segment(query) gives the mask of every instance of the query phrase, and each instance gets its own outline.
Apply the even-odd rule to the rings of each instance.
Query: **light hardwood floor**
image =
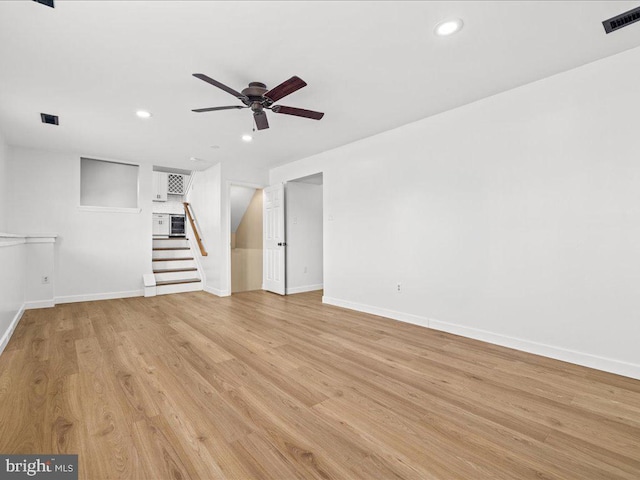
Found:
[[[284,297],[261,292],[248,292],[225,298],[197,293],[60,305],[52,309],[27,311],[0,360],[0,453],[79,453],[81,479],[326,479],[466,479],[640,479],[640,381],[608,374],[374,316],[322,305],[318,292]]]

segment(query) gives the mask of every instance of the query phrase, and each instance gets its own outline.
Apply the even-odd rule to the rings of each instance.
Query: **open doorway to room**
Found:
[[[323,290],[323,173],[311,175],[286,182],[285,193],[286,256],[286,294],[292,294],[319,290]]]
[[[236,293],[262,289],[263,271],[263,192],[261,188],[231,184],[230,189],[230,259],[231,293]]]

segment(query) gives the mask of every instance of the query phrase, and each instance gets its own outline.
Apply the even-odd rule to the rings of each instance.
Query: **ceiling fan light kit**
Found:
[[[241,101],[243,105],[200,108],[191,111],[198,113],[223,110],[250,108],[253,114],[256,127],[260,131],[269,128],[266,110],[270,110],[277,114],[283,114],[319,120],[323,117],[325,113],[280,105],[273,105],[277,101],[306,86],[306,82],[298,77],[294,76],[269,91],[263,82],[251,82],[241,93],[201,73],[196,73],[192,75],[232,95]]]

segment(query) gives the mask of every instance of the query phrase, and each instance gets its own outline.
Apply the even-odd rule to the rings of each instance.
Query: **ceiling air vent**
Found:
[[[50,114],[40,113],[42,122],[46,124],[59,125],[59,117],[55,115]]]
[[[602,23],[607,34],[620,29],[627,26],[640,20],[640,7],[638,7],[629,11],[604,21]]]
[[[54,0],[33,0],[36,2],[47,6],[52,8],[56,8],[54,6]]]

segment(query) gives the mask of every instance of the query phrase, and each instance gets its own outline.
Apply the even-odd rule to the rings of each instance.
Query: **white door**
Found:
[[[263,191],[263,222],[264,254],[263,258],[264,284],[264,289],[276,293],[283,295],[285,294],[285,250],[286,246],[285,235],[285,216],[284,193],[284,184],[280,184],[265,188]]]

